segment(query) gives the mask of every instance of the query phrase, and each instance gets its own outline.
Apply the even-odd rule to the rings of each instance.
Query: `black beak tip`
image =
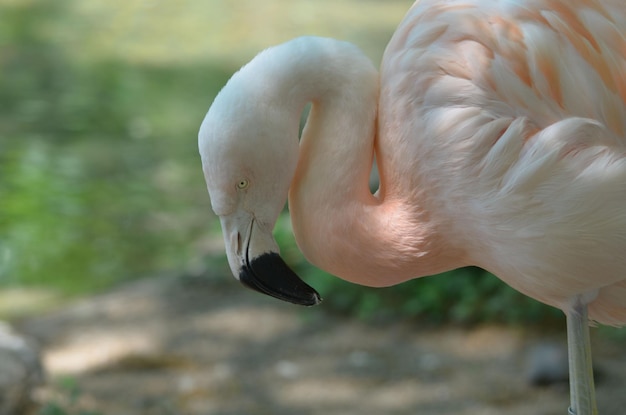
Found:
[[[287,265],[277,253],[271,252],[260,255],[242,267],[239,277],[240,282],[245,286],[254,290],[297,305],[310,306],[318,305],[322,300],[318,292],[299,278]]]

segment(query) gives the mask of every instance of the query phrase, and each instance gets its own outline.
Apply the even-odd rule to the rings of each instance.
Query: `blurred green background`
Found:
[[[263,48],[306,33],[353,41],[378,63],[385,45],[412,1],[259,1],[58,0],[3,0],[0,11],[0,315],[9,317],[37,311],[75,296],[93,294],[126,280],[167,272],[184,273],[222,272],[225,283],[236,284],[228,272],[218,224],[210,209],[196,146],[197,129],[213,98],[232,73]],[[280,218],[275,233],[288,262],[325,296],[325,308],[366,318],[408,316],[435,323],[562,321],[561,313],[522,296],[482,270],[471,268],[448,273],[445,278],[425,278],[387,289],[371,289],[347,284],[308,265],[294,245],[287,213]]]

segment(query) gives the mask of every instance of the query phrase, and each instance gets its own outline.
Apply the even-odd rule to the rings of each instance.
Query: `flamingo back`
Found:
[[[590,318],[606,324],[626,324],[626,9],[621,0],[448,0],[421,0],[412,7],[391,40],[382,61],[377,156],[381,173],[389,187],[382,190],[387,197],[407,199],[427,208],[439,231],[447,236],[450,246],[464,245],[473,263],[494,273],[515,288],[543,302],[567,310],[572,296],[588,293],[596,299],[589,304]]]

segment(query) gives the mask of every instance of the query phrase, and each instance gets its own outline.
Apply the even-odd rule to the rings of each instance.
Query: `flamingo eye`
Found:
[[[249,182],[246,178],[242,179],[237,183],[237,187],[239,190],[243,190],[247,188],[249,186]]]

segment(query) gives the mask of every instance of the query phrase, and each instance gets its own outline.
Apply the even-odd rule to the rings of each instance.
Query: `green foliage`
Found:
[[[96,412],[85,410],[80,407],[79,400],[81,393],[79,385],[74,378],[64,378],[59,383],[61,393],[58,399],[52,400],[43,404],[39,410],[37,415],[100,415],[100,412]]]
[[[66,23],[63,2],[33,1],[2,6],[3,24],[0,30],[0,44],[12,46],[3,50],[0,62],[0,252],[0,285],[41,285],[70,294],[99,290],[120,280],[164,269],[185,267],[194,253],[187,247],[202,236],[202,225],[210,220],[208,204],[197,153],[196,136],[199,123],[217,84],[223,83],[229,71],[203,65],[159,67],[107,60],[81,60],[70,54],[54,31]]]

